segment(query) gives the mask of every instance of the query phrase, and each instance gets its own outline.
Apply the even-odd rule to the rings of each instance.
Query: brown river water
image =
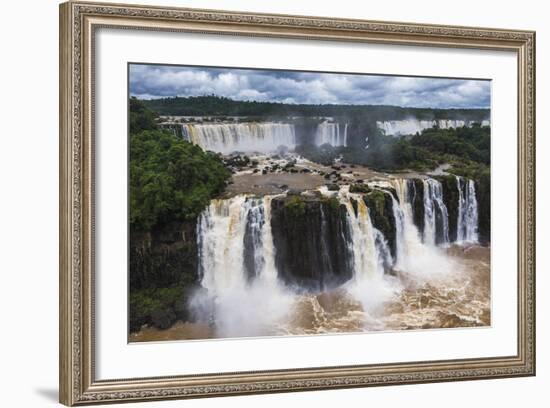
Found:
[[[307,335],[380,331],[389,331],[443,328],[461,328],[491,325],[490,300],[491,287],[490,270],[490,248],[478,246],[463,247],[459,246],[452,246],[445,250],[447,256],[457,265],[456,272],[430,279],[424,282],[410,278],[406,272],[397,272],[396,277],[387,277],[399,287],[383,302],[367,311],[361,302],[344,287],[328,292],[317,294],[297,294],[293,296],[292,305],[286,315],[271,327],[267,327],[260,335],[272,336]],[[134,342],[190,340],[217,338],[215,329],[207,324],[178,322],[170,328],[163,330],[147,327],[136,333],[131,334],[129,340]]]

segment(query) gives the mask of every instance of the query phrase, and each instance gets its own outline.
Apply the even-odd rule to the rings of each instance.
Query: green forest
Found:
[[[145,106],[161,115],[184,116],[239,116],[272,117],[302,116],[306,117],[325,116],[336,116],[340,117],[365,116],[375,118],[380,121],[389,120],[399,120],[414,117],[420,120],[453,119],[480,121],[489,116],[489,109],[443,109],[421,108],[409,108],[381,105],[337,105],[325,104],[321,105],[307,104],[288,104],[271,102],[239,101],[224,97],[211,95],[209,96],[183,97],[173,97],[149,100],[144,101]]]
[[[185,313],[186,307],[179,305],[185,290],[192,287],[196,279],[196,247],[195,228],[198,215],[207,206],[211,199],[222,192],[230,175],[218,155],[204,151],[199,147],[174,136],[171,132],[157,128],[155,120],[157,115],[133,97],[130,101],[130,201],[129,212],[130,246],[130,330],[135,331],[143,324],[152,322],[158,327],[167,327],[177,318],[184,318],[177,313]],[[186,234],[182,239],[182,230]]]
[[[199,147],[174,136],[171,132],[159,129],[155,123],[155,114],[136,99],[130,99],[130,225],[133,230],[146,231],[168,222],[183,221],[196,218],[213,197],[222,191],[230,174],[225,168],[219,156],[211,152],[205,152]]]

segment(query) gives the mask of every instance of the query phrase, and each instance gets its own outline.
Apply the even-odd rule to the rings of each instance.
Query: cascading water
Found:
[[[348,227],[351,231],[351,242],[349,242],[350,251],[353,255],[354,265],[354,277],[358,280],[366,280],[384,275],[384,264],[393,263],[386,258],[389,253],[389,249],[384,239],[380,239],[381,233],[373,227],[367,206],[362,198],[359,194],[344,193],[340,197],[341,202],[345,204],[347,211],[347,217]],[[357,211],[354,209],[350,199],[355,200]]]
[[[457,242],[462,243],[478,243],[478,206],[476,197],[475,184],[473,180],[465,180],[461,177],[457,176],[456,178],[459,195],[458,208],[457,233]]]
[[[254,336],[317,330],[321,332],[339,324],[363,325],[370,328],[384,327],[379,320],[385,304],[396,301],[403,288],[402,279],[418,285],[458,275],[460,268],[453,259],[446,255],[448,239],[448,214],[444,203],[442,185],[438,180],[428,178],[421,181],[410,179],[392,179],[367,183],[369,187],[391,197],[391,210],[395,224],[395,254],[393,258],[386,238],[374,225],[363,194],[349,192],[349,186],[342,186],[339,191],[330,191],[325,187],[319,188],[322,198],[309,198],[311,214],[320,218],[311,220],[318,228],[315,237],[308,235],[309,239],[316,239],[320,255],[320,264],[325,266],[321,274],[336,275],[344,265],[334,262],[332,250],[336,244],[350,261],[350,278],[338,288],[321,286],[312,292],[284,284],[284,280],[277,269],[275,243],[272,230],[272,200],[277,197],[279,207],[285,203],[286,195],[257,197],[246,195],[239,195],[223,200],[213,200],[199,218],[197,226],[200,281],[202,288],[191,301],[191,306],[201,317],[200,321],[208,321],[213,325],[218,336]],[[470,242],[477,240],[477,205],[473,180],[459,179],[459,239]],[[319,293],[335,293],[360,307],[361,314],[334,319],[325,309]],[[292,317],[301,307],[312,308],[315,329],[304,329]],[[415,222],[413,203],[424,206],[423,239]],[[344,229],[335,230],[335,219],[343,219]],[[327,201],[337,199],[338,209]]]
[[[197,239],[199,251],[199,273],[201,286],[205,290],[197,292],[190,305],[201,320],[214,321],[218,333],[224,336],[244,336],[266,334],[287,311],[289,304],[289,298],[277,280],[277,272],[275,266],[273,241],[270,218],[272,196],[257,198],[244,195],[240,195],[224,200],[213,200],[209,206],[200,216],[197,228]]]
[[[401,270],[413,269],[414,264],[414,258],[418,255],[424,253],[426,249],[421,240],[418,231],[413,221],[413,212],[409,197],[410,180],[404,179],[395,179],[390,185],[395,189],[397,196],[397,200],[391,193],[393,213],[396,221],[396,244],[397,254],[396,267]]]
[[[475,123],[480,123],[479,121],[453,120],[444,119],[438,120],[429,120],[407,119],[408,120],[385,121],[377,121],[377,127],[385,132],[386,135],[391,136],[409,135],[419,133],[426,129],[429,129],[435,126],[441,129],[446,129],[457,128],[465,126],[470,127]],[[482,126],[490,126],[490,121],[484,119],[481,123]]]
[[[393,210],[396,221],[396,235],[397,259],[394,267],[399,270],[404,271],[414,276],[421,281],[426,278],[431,278],[435,276],[444,276],[453,270],[454,266],[453,262],[449,260],[441,249],[433,245],[429,245],[422,241],[420,234],[413,220],[413,210],[411,202],[414,196],[411,192],[414,187],[414,183],[412,179],[394,179],[389,185],[395,189],[397,196],[397,200],[393,199]]]
[[[361,303],[363,311],[369,315],[374,315],[380,311],[382,305],[395,295],[396,289],[393,282],[385,275],[385,270],[394,263],[387,242],[382,233],[373,226],[369,211],[363,199],[361,194],[349,193],[349,186],[343,186],[337,194],[339,202],[344,204],[347,211],[346,218],[351,238],[348,243],[348,249],[353,258],[353,279],[345,285],[349,294]]]
[[[290,149],[294,148],[296,144],[295,130],[294,125],[286,123],[225,123],[203,124],[182,124],[182,132],[184,139],[198,145],[205,150],[209,150],[226,154],[236,151],[250,152],[248,151],[271,152],[276,151],[279,146],[285,146]]]
[[[200,216],[197,228],[199,255],[199,274],[201,278],[201,285],[212,294],[220,294],[233,288],[242,288],[246,283],[246,277],[243,266],[244,246],[244,238],[246,227],[247,214],[251,204],[243,194],[228,200],[212,200],[209,206]]]
[[[315,138],[315,144],[319,146],[327,143],[333,146],[347,146],[347,131],[348,125],[347,123],[342,125],[338,123],[322,122],[317,127]]]
[[[441,183],[434,179],[428,178],[423,180],[424,190],[424,209],[425,213],[424,228],[424,242],[431,245],[440,244],[445,245],[449,245],[449,228],[448,211],[443,199],[443,189]]]

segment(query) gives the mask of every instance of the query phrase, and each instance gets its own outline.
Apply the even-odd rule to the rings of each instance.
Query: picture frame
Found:
[[[68,406],[97,403],[123,402],[296,391],[528,376],[535,375],[535,32],[529,31],[311,17],[160,7],[70,1],[60,5],[60,276],[60,402]],[[375,44],[383,46],[406,46],[433,47],[455,50],[503,51],[515,54],[517,62],[517,294],[517,353],[510,355],[495,355],[489,357],[326,366],[250,371],[229,370],[217,373],[97,379],[96,318],[97,283],[96,220],[96,191],[101,187],[96,182],[96,129],[96,103],[95,72],[96,32],[102,28],[150,33],[195,33],[250,38],[291,39],[310,41],[320,40],[342,44]]]

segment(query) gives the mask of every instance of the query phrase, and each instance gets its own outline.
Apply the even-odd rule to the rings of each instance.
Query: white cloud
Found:
[[[350,74],[341,74],[264,70],[253,70],[197,67],[148,65],[130,65],[130,91],[133,96],[150,99],[171,96],[196,96],[213,94],[239,100],[271,101],[289,103],[328,104],[380,104],[419,107],[450,108],[473,108],[490,106],[490,82],[485,80],[470,80],[439,78],[427,78]]]

